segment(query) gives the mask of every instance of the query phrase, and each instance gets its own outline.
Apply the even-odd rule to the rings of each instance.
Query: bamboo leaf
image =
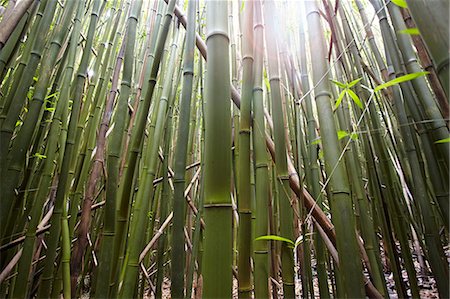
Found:
[[[362,77],[357,79],[356,79],[352,81],[349,83],[348,82],[347,88],[350,88],[354,86],[363,79]]]
[[[346,132],[341,130],[337,132],[338,138],[338,140],[340,140],[345,137],[350,135]]]
[[[359,107],[362,109],[363,109],[363,106],[361,101],[357,95],[352,90],[348,89],[346,91],[347,93],[358,106]]]
[[[46,157],[48,156],[44,155],[37,153],[36,153],[32,156],[39,158],[37,159],[43,159],[48,158]]]
[[[359,139],[358,138],[358,134],[353,132],[351,133],[349,133],[345,131],[340,130],[337,132],[338,138],[338,140],[340,140],[345,137],[347,137],[347,136],[353,140]]]
[[[450,141],[450,136],[449,138],[441,139],[434,142],[436,144],[449,143]]]
[[[317,138],[313,140],[312,139],[311,145],[316,145],[320,143],[320,137]]]
[[[350,138],[353,140],[359,139],[358,138],[358,134],[353,132],[353,133],[350,134]]]
[[[335,104],[334,109],[337,109],[341,103],[343,99],[346,92],[345,88],[339,95],[339,96]]]
[[[417,28],[409,28],[407,29],[398,31],[398,33],[403,34],[416,35],[420,35],[419,29]]]
[[[264,82],[266,86],[268,92],[269,92],[271,91],[270,86],[270,82],[266,73],[265,71],[264,76]]]
[[[394,85],[412,80],[425,75],[429,74],[429,72],[423,71],[425,72],[420,72],[408,74],[394,79],[382,84],[377,86],[374,90],[375,92],[380,90]]]
[[[392,0],[390,1],[400,7],[404,8],[408,8],[407,4],[405,0]]]
[[[261,236],[255,239],[255,241],[264,240],[280,241],[285,242],[292,245],[293,246],[295,246],[295,244],[292,240],[282,237],[274,235],[268,235],[264,236]]]
[[[330,80],[331,82],[338,86],[342,88],[346,88],[347,86],[347,85],[338,81],[332,80]]]

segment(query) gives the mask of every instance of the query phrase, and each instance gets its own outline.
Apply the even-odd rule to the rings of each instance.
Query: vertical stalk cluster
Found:
[[[322,0],[300,1],[188,1],[186,15],[176,0],[134,1],[103,1],[9,0],[0,9],[0,298],[38,297],[163,298],[170,292],[172,298],[282,298],[384,298],[390,296],[420,298],[422,281],[433,277],[439,297],[448,298],[448,196],[449,192],[448,63],[448,27],[445,23],[448,3],[429,3],[423,0],[389,1],[385,0],[351,1]]]

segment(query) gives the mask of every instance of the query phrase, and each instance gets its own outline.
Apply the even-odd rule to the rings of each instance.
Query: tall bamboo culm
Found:
[[[224,1],[216,1],[212,0],[206,2],[207,37],[206,42],[208,50],[208,57],[206,65],[205,114],[204,198],[204,215],[205,223],[203,263],[203,297],[208,298],[231,298],[232,290],[232,211],[230,193],[231,161],[231,115],[229,99],[230,91],[229,42],[228,29],[228,3]]]

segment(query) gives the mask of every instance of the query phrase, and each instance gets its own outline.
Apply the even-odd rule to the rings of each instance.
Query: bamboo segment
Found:
[[[268,52],[269,74],[270,90],[272,99],[272,103],[274,126],[273,130],[276,154],[276,168],[277,184],[279,184],[278,202],[280,209],[280,233],[283,238],[294,239],[293,234],[293,213],[290,200],[289,179],[289,175],[287,163],[286,150],[284,110],[281,94],[279,66],[278,59],[278,50],[276,33],[276,24],[275,22],[276,16],[274,1],[270,1],[265,4],[265,18],[268,25],[266,32],[266,44]],[[286,243],[283,243],[281,256],[282,266],[283,288],[285,298],[295,298],[293,276],[294,278],[292,250],[288,247]],[[268,39],[272,42],[267,43]]]
[[[268,215],[267,210],[269,202],[269,181],[268,158],[265,146],[265,133],[266,131],[264,119],[263,92],[262,82],[263,76],[263,53],[261,50],[263,45],[264,29],[262,22],[262,16],[261,1],[257,0],[254,3],[254,46],[253,50],[254,62],[254,75],[253,100],[252,104],[254,113],[254,121],[252,126],[254,150],[255,186],[255,199],[256,197],[255,212],[256,219],[255,226],[255,238],[268,234]],[[269,268],[268,244],[261,241],[255,241],[253,245],[254,251],[253,257],[255,265],[254,270],[255,298],[269,298],[268,282]]]
[[[230,298],[232,293],[232,228],[231,224],[232,218],[232,213],[230,193],[231,161],[230,151],[231,147],[231,115],[229,99],[230,89],[229,45],[228,26],[228,3],[224,1],[212,1],[206,3],[207,35],[206,42],[208,49],[208,58],[206,66],[205,115],[205,141],[204,174],[204,216],[206,227],[204,238],[203,270],[203,297],[208,298]]]
[[[363,297],[363,287],[361,278],[351,278],[352,273],[362,273],[362,267],[360,261],[352,258],[348,256],[347,252],[356,252],[358,247],[356,241],[356,236],[354,232],[355,224],[348,180],[345,167],[342,161],[340,161],[340,147],[338,143],[336,126],[333,121],[334,116],[331,109],[330,100],[331,97],[329,84],[327,80],[321,80],[322,76],[326,75],[326,69],[325,52],[319,15],[315,1],[309,1],[307,7],[307,15],[310,33],[309,32],[310,52],[312,57],[318,57],[317,63],[313,65],[313,72],[314,84],[317,84],[315,95],[315,100],[319,118],[321,137],[324,150],[325,166],[329,178],[330,190],[330,201],[332,216],[332,220],[336,230],[336,238],[337,248],[340,258],[340,262],[339,275],[342,280],[344,289],[340,291],[343,296],[350,298],[359,298]]]
[[[251,216],[252,212],[250,174],[250,140],[251,104],[253,85],[253,43],[253,1],[249,1],[245,4],[243,16],[244,20],[243,29],[243,44],[242,48],[243,56],[242,62],[243,66],[241,102],[239,128],[239,138],[238,177],[238,182],[237,186],[239,195],[238,202],[239,219],[238,236],[238,274],[239,298],[250,298],[252,289],[250,257],[251,255],[251,242],[252,238],[251,227]]]
[[[190,118],[194,68],[195,32],[195,13],[197,1],[190,1],[188,11],[188,22],[185,51],[184,53],[183,76],[183,83],[182,92],[179,105],[181,111],[178,124],[177,141],[175,148],[174,169],[174,185],[173,206],[174,217],[172,244],[171,293],[173,298],[184,298],[185,248],[184,228],[185,210],[185,201],[184,197],[185,181],[185,170],[187,158],[188,143],[190,127]]]

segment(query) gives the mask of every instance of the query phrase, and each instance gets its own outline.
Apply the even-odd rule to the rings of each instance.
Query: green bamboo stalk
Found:
[[[165,140],[164,145],[164,150],[162,167],[163,177],[162,191],[160,199],[160,210],[159,212],[160,222],[162,225],[162,219],[165,219],[167,216],[170,203],[170,188],[168,176],[169,172],[169,150],[171,138],[172,124],[172,107],[169,107],[167,118],[164,130],[165,132],[164,136]],[[165,229],[158,240],[157,265],[157,269],[156,290],[155,298],[162,298],[162,287],[164,275],[164,254],[166,249],[167,239],[167,233]],[[176,96],[172,96],[173,99]],[[184,245],[184,242],[181,243]],[[183,232],[184,235],[184,229]]]
[[[174,157],[174,184],[173,211],[174,215],[172,232],[171,269],[171,293],[173,298],[184,298],[184,286],[185,252],[184,248],[185,244],[184,235],[185,203],[184,193],[185,185],[185,170],[187,157],[188,141],[190,128],[189,123],[191,111],[191,106],[192,90],[194,70],[195,32],[196,1],[190,1],[188,8],[188,17],[186,43],[184,55],[183,70],[183,86],[179,106],[180,113],[179,116],[177,136]]]
[[[29,60],[31,53],[32,48],[33,50],[34,41],[36,38],[40,23],[42,19],[46,5],[48,0],[44,0],[40,5],[33,22],[30,31],[29,35],[30,37],[25,44],[19,63],[13,68],[11,70],[8,77],[11,77],[12,83],[6,85],[2,87],[2,94],[7,96],[2,98],[2,112],[0,115],[0,127],[2,126],[5,119],[14,96],[14,91],[18,88],[23,71],[27,64]]]
[[[380,259],[379,244],[373,231],[375,229],[371,212],[372,208],[362,184],[363,172],[363,168],[354,162],[358,162],[358,150],[356,142],[351,142],[353,156],[348,161],[350,168],[350,175],[355,174],[354,185],[355,195],[359,203],[361,231],[364,238],[364,244],[370,263],[370,273],[375,285],[382,295],[386,297],[387,291],[385,286],[384,275],[381,268],[379,267],[381,263]],[[351,45],[348,53],[350,62],[354,67],[350,68],[352,75],[352,79],[363,78],[361,63],[358,51],[354,43],[351,43],[352,38],[352,34],[349,26],[347,17],[341,6],[339,10],[341,17],[346,42]],[[357,84],[355,89],[365,107],[366,101],[369,97],[367,90],[361,88],[361,84]],[[368,136],[364,134],[360,137],[363,139],[363,148],[360,149],[366,153],[369,149],[369,145]],[[355,118],[359,120],[362,116],[361,110],[353,104]],[[366,125],[367,118],[364,118],[365,121],[361,122],[360,127],[361,132],[367,129]],[[347,130],[352,131],[349,126]]]
[[[308,188],[310,190],[311,194],[317,201],[318,206],[323,210],[320,182],[320,172],[318,160],[318,146],[313,141],[317,139],[316,126],[316,121],[313,114],[312,99],[309,93],[310,87],[308,76],[308,72],[306,52],[306,41],[305,30],[303,26],[300,26],[300,34],[299,38],[300,52],[300,73],[302,86],[302,90],[305,95],[305,107],[307,127],[307,136],[308,140],[307,147],[309,158],[309,163],[306,168],[311,170],[309,171],[305,171]],[[319,293],[321,298],[330,298],[330,293],[328,283],[326,263],[327,265],[327,260],[325,246],[322,239],[319,234],[315,234],[314,239],[314,244],[317,262],[317,272],[319,288]],[[300,8],[302,15],[304,14],[304,8],[301,4]]]
[[[278,59],[278,44],[276,30],[277,30],[275,6],[273,1],[269,1],[264,6],[265,18],[267,26],[266,29],[266,44],[268,57],[270,90],[272,104],[273,124],[273,132],[275,145],[276,177],[276,183],[279,189],[277,196],[279,206],[280,232],[281,236],[289,239],[293,239],[293,213],[290,200],[289,175],[287,161],[287,150],[285,124],[283,102],[281,93],[279,64]],[[294,265],[293,260],[292,251],[284,241],[281,247],[281,257],[284,298],[295,298],[294,283]]]
[[[253,132],[255,179],[256,188],[255,193],[256,200],[255,211],[256,220],[255,227],[255,237],[263,236],[268,234],[268,214],[267,210],[269,198],[269,186],[268,158],[265,146],[265,130],[263,99],[263,90],[262,86],[263,72],[263,52],[260,50],[263,48],[264,28],[262,22],[262,15],[261,2],[257,0],[254,3],[254,46],[253,51],[254,61],[253,65],[254,69],[253,106],[254,115]],[[255,298],[269,298],[268,278],[269,272],[268,264],[269,260],[268,251],[268,243],[257,241],[253,244],[254,274],[254,294]]]
[[[243,68],[239,130],[239,144],[238,173],[239,173],[237,186],[239,195],[238,204],[239,219],[238,238],[238,289],[240,298],[250,298],[252,290],[251,271],[251,267],[250,262],[252,237],[251,228],[251,215],[252,211],[251,196],[250,173],[250,139],[251,105],[253,85],[253,22],[253,1],[249,1],[245,3],[243,17],[243,34],[242,53],[243,57],[242,62]]]
[[[413,35],[412,38],[413,42],[422,66],[425,70],[429,72],[427,76],[430,82],[431,87],[435,95],[440,107],[442,115],[445,119],[449,119],[449,105],[447,97],[438,77],[434,64],[432,63],[430,55],[427,50],[424,41],[420,35]],[[418,28],[417,27],[410,14],[407,9],[401,9],[402,15],[407,27],[410,29]]]
[[[36,230],[40,220],[41,210],[49,192],[50,183],[51,183],[54,166],[53,162],[56,156],[57,141],[59,136],[61,118],[64,110],[66,109],[69,98],[68,92],[73,72],[73,64],[75,59],[78,37],[81,29],[80,18],[84,11],[83,5],[79,5],[77,11],[77,15],[74,21],[74,28],[71,35],[71,42],[69,50],[69,54],[68,63],[65,71],[61,90],[58,102],[48,136],[48,140],[45,154],[46,158],[43,164],[42,176],[40,177],[38,186],[40,187],[33,197],[27,199],[35,202],[33,208],[30,212],[31,217],[26,234],[22,256],[18,268],[18,276],[17,283],[14,289],[13,297],[24,297],[28,288],[27,284],[30,282],[28,275],[30,271],[36,236]]]
[[[126,38],[124,42],[126,45],[123,60],[123,72],[121,84],[121,90],[115,115],[114,129],[108,145],[107,170],[108,179],[106,185],[106,199],[108,211],[113,211],[115,204],[115,194],[118,183],[118,177],[120,161],[120,155],[126,119],[125,115],[128,111],[128,100],[130,93],[132,80],[134,48],[137,25],[142,4],[142,1],[135,1],[132,5],[131,11],[128,17]],[[109,111],[104,116],[98,140],[95,162],[87,185],[85,198],[83,205],[81,221],[77,241],[75,244],[73,258],[71,262],[72,274],[72,282],[73,288],[75,288],[81,269],[81,262],[87,243],[87,235],[90,225],[90,213],[98,179],[103,168],[105,144],[106,132],[108,128],[109,118],[111,114],[111,110],[115,95],[113,92],[109,98]],[[111,196],[111,190],[113,190],[113,194]],[[107,295],[103,292],[102,296]],[[111,222],[114,223],[114,218]]]
[[[4,47],[2,48],[0,56],[0,81],[4,82],[3,81],[7,73],[8,65],[10,65],[18,51],[17,51],[21,43],[21,39],[26,32],[29,26],[30,26],[31,20],[33,16],[36,11],[36,4],[28,10],[17,25]],[[3,98],[2,101],[3,104]]]
[[[432,3],[422,0],[415,1],[407,0],[406,3],[426,45],[435,65],[436,70],[442,85],[447,95],[449,98],[449,63],[448,58],[449,38],[449,28],[446,20],[448,19],[449,3],[446,1],[441,1],[434,3]],[[429,25],[433,23],[433,27]]]
[[[70,164],[74,153],[74,145],[77,123],[81,106],[81,100],[83,91],[83,87],[87,74],[88,63],[91,53],[91,49],[98,20],[101,1],[97,0],[93,4],[86,43],[82,58],[78,69],[74,92],[71,97],[73,100],[72,109],[68,126],[67,136],[64,153],[62,160],[58,186],[56,196],[54,210],[51,221],[52,225],[50,231],[50,238],[48,244],[47,256],[42,281],[40,285],[39,292],[39,297],[48,297],[51,291],[53,276],[54,261],[57,247],[59,243],[59,238],[61,227],[60,219],[63,207],[64,200],[68,187],[68,181]]]
[[[0,24],[0,50],[2,50],[5,44],[6,44],[14,30],[17,25],[30,7],[33,5],[34,1],[30,0],[25,0],[27,1],[22,1],[17,4],[18,5],[12,6],[16,3],[10,3],[9,7],[13,7],[14,9],[10,11],[6,15],[2,20]]]
[[[145,96],[142,103],[140,103],[135,122],[135,126],[133,130],[130,142],[130,150],[127,158],[126,169],[121,179],[120,186],[117,199],[116,234],[114,242],[114,248],[115,252],[113,256],[116,257],[120,254],[120,248],[122,248],[124,243],[125,234],[124,230],[126,230],[129,213],[131,191],[137,163],[137,159],[141,149],[145,126],[147,122],[147,117],[156,83],[156,78],[160,67],[162,55],[173,14],[175,4],[175,0],[172,0],[167,7],[166,13],[162,22],[160,30],[157,37],[155,35],[156,43],[155,47],[151,55],[155,58],[149,64],[151,67],[148,82],[148,86],[143,86],[143,93],[145,90]],[[112,267],[112,275],[116,275],[117,263],[117,258],[111,259]],[[158,19],[154,25],[159,28]]]
[[[203,297],[208,298],[231,298],[232,284],[232,274],[231,270],[232,260],[232,232],[231,228],[232,214],[230,195],[231,159],[230,153],[231,145],[231,117],[229,100],[230,90],[229,46],[228,25],[228,3],[224,1],[207,1],[206,7],[208,60],[206,64],[205,123],[204,192],[204,219],[207,227],[204,236],[204,248],[202,269],[203,277]]]
[[[433,143],[437,141],[448,137],[449,131],[436,103],[424,77],[420,77],[411,82],[418,97],[423,106],[426,117],[431,120],[432,132],[431,140]],[[406,34],[402,34],[401,31],[406,29],[398,6],[389,4],[388,7],[390,13],[393,26],[397,34],[397,39],[399,48],[405,62],[406,69],[410,73],[415,73],[423,70],[418,63],[412,45],[411,38]],[[430,167],[430,175],[435,174],[432,180],[435,190],[438,203],[444,216],[443,222],[449,224],[449,211],[450,209],[448,200],[448,184],[442,184],[440,176],[434,173],[438,170],[435,159],[427,159],[428,163],[433,163],[434,167]],[[448,166],[448,161],[449,143],[439,143],[435,145]],[[415,110],[415,105],[409,105],[411,111]],[[431,151],[426,151],[428,158]],[[415,118],[417,122],[424,120]],[[429,145],[429,141],[423,143]]]
[[[61,21],[55,29],[49,48],[43,58],[43,62],[41,65],[41,74],[35,88],[32,100],[28,107],[28,112],[18,133],[12,144],[8,159],[9,162],[7,167],[6,174],[10,181],[9,185],[14,187],[18,185],[20,181],[20,176],[26,160],[27,152],[33,140],[33,135],[41,113],[41,109],[47,94],[47,88],[51,78],[51,71],[55,66],[57,55],[63,43],[68,31],[68,27],[72,19],[75,8],[74,2],[70,4],[64,11]],[[20,199],[16,199],[16,206],[20,203]],[[14,215],[18,215],[18,209],[15,209]],[[12,192],[10,190],[6,196],[11,196]],[[12,220],[18,217],[14,216]]]
[[[1,209],[2,213],[1,222],[1,236],[4,237],[4,234],[11,231],[14,224],[15,217],[12,217],[12,213],[19,208],[20,204],[14,200],[14,190],[17,184],[15,176],[8,177],[6,172],[8,163],[8,154],[10,142],[15,129],[17,120],[23,105],[25,101],[28,88],[32,83],[34,74],[40,60],[44,46],[45,39],[31,39],[32,47],[28,61],[22,72],[18,72],[19,77],[15,75],[13,85],[8,95],[12,102],[10,106],[1,113],[5,115],[4,121],[0,123],[1,127],[0,132],[0,160],[2,176],[6,179],[2,181],[2,193]],[[49,0],[46,7],[44,14],[37,30],[40,34],[44,34],[48,31],[56,9],[57,0]]]
[[[114,68],[113,63],[115,57],[111,53],[116,53],[120,38],[120,31],[118,31],[119,23],[125,20],[125,14],[122,14],[122,7],[120,7],[115,17],[114,23],[112,18],[109,20],[107,25],[110,29],[105,32],[105,37],[109,36],[108,41],[100,45],[99,56],[103,56],[103,61],[100,69],[93,71],[101,73],[97,85],[95,92],[93,102],[88,119],[87,132],[85,139],[85,150],[79,155],[83,162],[78,177],[77,183],[74,182],[71,207],[71,220],[69,228],[72,234],[77,220],[76,213],[78,213],[78,207],[84,192],[84,188],[87,181],[91,164],[90,158],[86,158],[92,156],[95,146],[100,143],[103,135],[106,131],[102,132],[102,126],[108,126],[112,115],[109,115],[107,119],[103,120],[101,114],[112,114],[112,109],[104,108],[110,106],[102,101],[103,97],[107,92],[106,78],[110,78]],[[111,91],[107,97],[108,100],[114,95],[113,100],[117,92],[118,79],[120,71],[117,68],[121,69],[121,63],[117,64],[117,60],[123,61],[124,44],[122,44],[119,54],[116,60],[116,74],[115,72],[112,79]],[[115,3],[111,9],[111,15],[115,15],[117,3]],[[95,128],[100,127],[98,137]],[[102,55],[105,47],[107,47],[105,54]],[[99,267],[104,266],[101,263]],[[92,296],[95,292],[91,292]],[[110,209],[106,208],[107,212]]]
[[[169,59],[168,69],[158,107],[157,116],[152,143],[146,146],[150,146],[147,156],[147,161],[144,161],[144,167],[140,182],[140,187],[136,196],[133,212],[133,217],[130,224],[130,235],[128,240],[127,255],[128,260],[124,267],[124,279],[122,288],[119,292],[119,297],[124,298],[128,298],[133,297],[136,287],[136,279],[138,275],[138,259],[143,246],[143,238],[139,235],[140,228],[145,226],[147,218],[148,206],[149,202],[144,198],[153,196],[153,180],[155,176],[157,168],[159,145],[161,141],[167,112],[168,110],[173,76],[176,64],[177,47],[178,39],[178,30],[174,38]]]
[[[410,129],[403,125],[408,122],[404,105],[401,101],[400,90],[400,86],[403,92],[407,89],[408,85],[404,83],[393,87],[394,99],[394,109],[400,125],[400,131],[407,150],[407,158],[413,174],[412,179],[412,191],[423,216],[424,232],[425,243],[427,248],[429,261],[437,282],[439,293],[444,297],[448,297],[449,290],[445,287],[448,276],[448,264],[445,260],[441,241],[439,236],[436,222],[434,221],[430,199],[427,192],[427,187],[423,178],[421,168]],[[402,74],[402,70],[400,64],[400,58],[397,51],[393,48],[394,44],[392,35],[386,23],[383,21],[384,26],[382,32],[387,45],[387,50],[392,60],[396,74],[391,75],[392,78]],[[382,8],[379,13],[380,21],[387,14]],[[381,5],[376,1],[371,1],[375,8]]]
[[[63,204],[63,209],[61,217],[61,244],[62,249],[61,256],[61,265],[60,267],[62,272],[63,282],[63,297],[66,299],[71,299],[71,274],[70,270],[71,246],[70,234],[69,227],[68,218],[67,197],[65,197]],[[58,291],[58,295],[60,290],[54,287],[54,291]]]
[[[196,262],[198,263],[197,274],[197,281],[199,280],[201,273],[201,246],[203,230],[202,230],[200,225],[203,214],[203,197],[204,193],[203,191],[204,185],[201,181],[204,176],[201,172],[199,182],[198,192],[196,194],[196,200],[198,211],[194,221],[194,230],[192,238],[193,247],[189,265],[186,275],[186,298],[192,298],[192,286],[194,278],[194,274],[196,266]],[[195,113],[191,113],[189,139],[188,148],[189,152],[188,154],[191,161],[195,161],[194,144],[198,136],[204,132],[204,126],[200,130],[199,126],[203,117],[203,78],[203,63],[202,59],[198,59],[198,78],[194,93],[192,94],[197,95],[192,103],[191,111],[195,111]],[[199,141],[201,147],[203,148],[204,142],[203,134]],[[202,173],[204,169],[203,164],[200,164]],[[201,109],[196,106],[201,104]],[[197,7],[197,19],[199,14]]]
[[[35,201],[32,211],[30,212],[31,218],[26,234],[25,242],[23,246],[24,250],[18,268],[18,276],[17,283],[14,289],[13,297],[24,297],[28,289],[27,285],[29,282],[28,274],[30,273],[31,261],[34,249],[34,245],[36,238],[35,233],[41,217],[40,216],[42,207],[49,191],[50,183],[52,179],[52,174],[54,167],[53,161],[56,155],[57,139],[59,134],[61,117],[63,112],[66,108],[68,97],[68,89],[73,71],[73,62],[75,58],[77,43],[73,41],[78,40],[78,35],[81,29],[80,18],[85,8],[79,6],[73,29],[71,46],[69,50],[69,61],[63,79],[63,88],[60,90],[67,93],[61,92],[50,129],[46,150],[45,154],[46,158],[44,162],[42,174],[38,184],[40,187],[34,197],[28,199]]]
[[[307,7],[307,16],[309,32],[310,52],[313,60],[315,56],[319,58],[313,66],[313,79],[315,86],[315,96],[321,132],[321,139],[323,145],[326,171],[329,177],[330,195],[332,218],[336,231],[336,237],[337,249],[340,261],[339,266],[339,276],[342,281],[343,288],[340,293],[347,298],[359,298],[363,297],[363,286],[360,274],[356,279],[350,276],[356,273],[362,273],[361,261],[353,258],[348,253],[359,251],[355,233],[355,225],[352,204],[348,179],[345,166],[340,160],[340,148],[337,137],[337,130],[332,118],[334,118],[330,103],[331,94],[328,80],[321,80],[322,76],[326,77],[327,65],[324,59],[326,57],[319,12],[315,1],[309,1]]]

